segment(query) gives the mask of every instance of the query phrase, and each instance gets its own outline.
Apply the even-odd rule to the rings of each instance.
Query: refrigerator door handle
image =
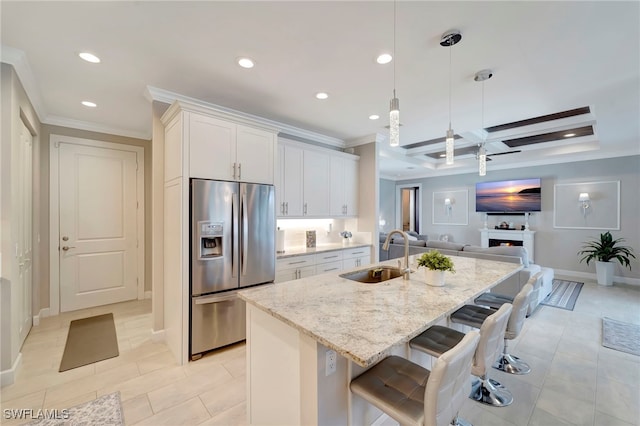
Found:
[[[237,294],[235,292],[232,294],[220,296],[214,296],[197,298],[195,299],[195,303],[196,305],[200,305],[218,303],[229,301],[231,301],[235,299],[237,299]]]
[[[234,277],[236,276],[235,260],[236,242],[236,237],[239,230],[238,225],[238,218],[237,220],[238,212],[238,207],[237,194],[232,192],[232,208],[231,217],[232,221],[231,238],[231,276]]]
[[[246,211],[247,205],[246,196],[246,192],[242,192],[241,209],[242,224],[243,228],[242,231],[243,239],[242,243],[241,266],[242,264],[241,271],[242,275],[246,275],[246,262],[248,254],[247,252],[248,248],[248,235],[249,231],[248,226],[248,216]]]

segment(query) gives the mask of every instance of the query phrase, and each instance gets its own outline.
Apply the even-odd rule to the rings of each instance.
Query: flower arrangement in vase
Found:
[[[445,272],[447,271],[455,273],[454,265],[450,258],[442,254],[438,250],[433,250],[428,252],[423,253],[417,260],[418,267],[425,267],[425,279],[427,284],[434,286],[444,286],[445,282]]]
[[[343,245],[345,245],[351,242],[352,234],[350,231],[345,230],[345,231],[340,232],[340,235],[343,239]]]

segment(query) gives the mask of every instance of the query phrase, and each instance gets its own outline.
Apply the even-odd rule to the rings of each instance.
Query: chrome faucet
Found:
[[[409,240],[408,236],[403,230],[396,229],[389,232],[384,243],[382,247],[383,250],[389,250],[389,243],[393,234],[399,234],[403,237],[404,241],[404,268],[402,268],[398,260],[398,269],[403,275],[403,280],[409,280],[409,276],[410,272],[408,256],[409,256]]]

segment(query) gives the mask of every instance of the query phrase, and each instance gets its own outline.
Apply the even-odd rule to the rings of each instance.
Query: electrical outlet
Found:
[[[325,375],[328,376],[334,373],[335,373],[336,369],[337,359],[337,355],[336,351],[330,349],[326,351],[326,360]]]

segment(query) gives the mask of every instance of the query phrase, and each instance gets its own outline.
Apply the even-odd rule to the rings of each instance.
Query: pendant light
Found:
[[[482,130],[485,135],[484,139],[486,139],[486,132],[484,128],[484,82],[492,77],[492,70],[487,69],[477,72],[474,78],[475,81],[482,82],[482,107],[481,122]],[[479,146],[477,157],[478,157],[478,164],[479,176],[486,176],[486,165],[487,157],[484,140]]]
[[[390,146],[395,147],[399,146],[399,129],[400,125],[399,114],[399,101],[396,95],[395,87],[396,83],[395,73],[396,65],[395,67],[396,61],[396,1],[394,0],[394,11],[393,40],[393,82],[394,86],[393,93],[393,97],[390,102],[389,122],[390,140]]]
[[[478,153],[479,169],[479,176],[485,176],[486,174],[486,150],[483,142],[479,147]]]
[[[461,41],[462,36],[459,30],[450,30],[443,34],[440,43],[441,46],[449,48],[449,127],[446,133],[445,146],[446,164],[450,165],[454,163],[454,133],[451,127],[451,98],[452,100],[451,91],[451,47]]]

